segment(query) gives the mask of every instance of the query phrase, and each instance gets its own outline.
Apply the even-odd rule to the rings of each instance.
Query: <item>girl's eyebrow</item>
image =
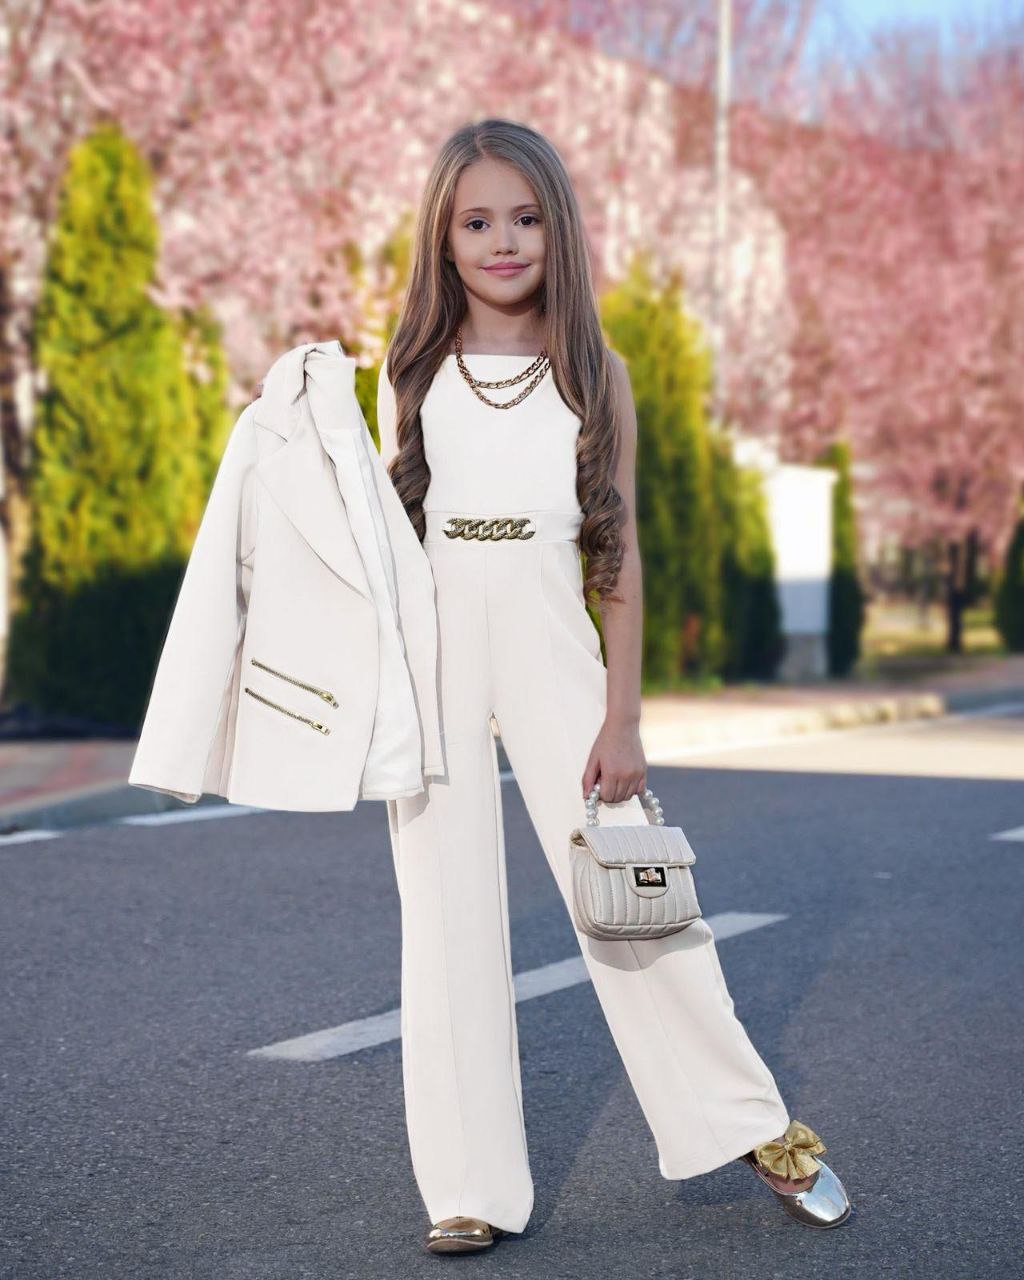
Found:
[[[457,216],[464,216],[469,213],[473,212],[480,213],[489,213],[494,212],[488,207],[474,207],[462,210]],[[539,208],[539,205],[534,202],[525,203],[513,207],[512,212],[514,213],[529,208]]]

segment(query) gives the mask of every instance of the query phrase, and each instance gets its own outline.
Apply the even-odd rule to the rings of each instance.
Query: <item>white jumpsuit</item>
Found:
[[[522,1231],[532,1210],[533,1188],[525,1137],[509,934],[502,804],[492,715],[543,851],[568,910],[570,899],[569,832],[586,822],[581,777],[605,712],[606,676],[598,636],[584,603],[577,537],[581,516],[576,490],[575,442],[581,423],[559,396],[551,372],[518,406],[500,411],[478,401],[449,355],[435,377],[420,411],[431,479],[424,503],[427,527],[424,543],[436,584],[442,724],[448,774],[428,779],[424,794],[388,801],[389,829],[400,895],[402,920],[401,1027],[406,1118],[414,1173],[431,1222],[457,1214],[477,1216],[509,1231]],[[661,1175],[676,1180],[702,1174],[783,1133],[790,1119],[773,1077],[734,1012],[709,925],[701,919],[672,937],[635,942],[576,935],[600,1005],[656,1144]],[[443,526],[454,516],[527,518],[533,537],[489,540],[446,536]],[[511,377],[531,362],[522,356],[466,355],[470,371],[486,381]],[[639,797],[597,808],[601,825],[647,822]],[[382,374],[381,444],[393,434],[393,393]],[[483,392],[493,400],[511,399],[524,385]]]

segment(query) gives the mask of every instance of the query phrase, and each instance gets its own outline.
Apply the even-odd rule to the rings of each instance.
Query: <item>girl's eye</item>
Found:
[[[474,224],[484,222],[483,218],[474,218],[465,224],[467,228],[475,230]],[[534,223],[539,223],[540,219],[537,215],[527,214],[521,216],[521,218],[525,218],[532,219]]]

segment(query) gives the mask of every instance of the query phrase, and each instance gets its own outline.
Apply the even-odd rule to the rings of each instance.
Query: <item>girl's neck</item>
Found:
[[[534,359],[541,353],[537,350],[525,352],[515,351],[479,351],[467,349],[464,345],[462,354],[466,357],[481,356],[507,356],[511,358]],[[451,356],[457,354],[453,344],[447,353]]]
[[[463,328],[462,341],[463,354],[467,356],[478,355],[504,355],[529,358],[536,357],[544,345],[543,334],[523,334],[512,337],[495,335],[492,339],[471,337]],[[455,354],[456,349],[454,336],[449,348],[449,354]]]

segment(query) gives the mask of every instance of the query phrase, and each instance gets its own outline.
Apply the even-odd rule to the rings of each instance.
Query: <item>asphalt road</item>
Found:
[[[385,1029],[399,997],[399,917],[383,804],[365,801],[350,815],[245,814],[148,826],[126,823],[79,829],[50,840],[0,845],[2,977],[0,1275],[24,1280],[263,1280],[413,1278],[465,1266],[479,1276],[607,1280],[757,1277],[1012,1277],[1021,1275],[1022,890],[1024,882],[1024,728],[1019,708],[992,714],[836,733],[705,754],[649,770],[668,821],[683,825],[698,854],[698,889],[706,916],[760,912],[783,918],[721,939],[718,950],[737,1010],[795,1114],[820,1132],[857,1208],[846,1227],[821,1233],[794,1224],[750,1170],[737,1161],[696,1180],[661,1179],[653,1145],[589,984],[572,983],[517,1005],[535,1206],[527,1231],[480,1255],[435,1257],[421,1248],[427,1222],[409,1164],[402,1105],[400,1044]],[[513,781],[504,785],[514,969],[533,972],[579,953]],[[251,1052],[348,1024],[385,1030],[362,1050],[338,1041],[313,1062]]]

